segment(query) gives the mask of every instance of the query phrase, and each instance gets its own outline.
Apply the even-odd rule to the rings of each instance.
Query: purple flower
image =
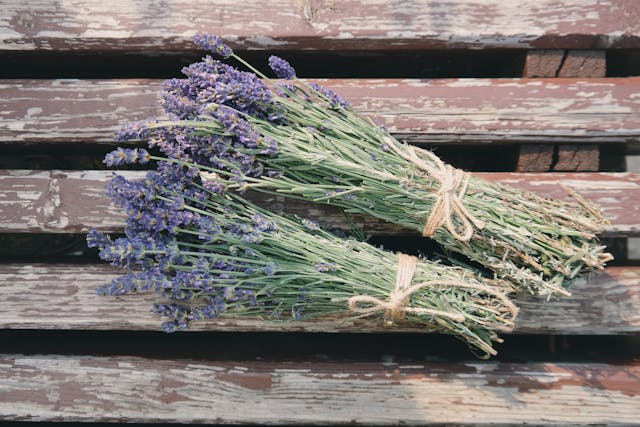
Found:
[[[195,44],[202,49],[210,51],[216,53],[224,58],[229,57],[233,55],[232,49],[222,42],[222,39],[218,36],[210,34],[196,34],[193,39]]]
[[[310,86],[314,89],[324,98],[329,102],[331,108],[339,108],[337,107],[345,108],[349,108],[349,103],[344,99],[329,89],[319,85],[313,82]]]
[[[314,268],[319,272],[324,273],[329,272],[333,272],[337,271],[338,265],[334,262],[328,263],[324,262],[321,262],[316,264],[315,263]]]
[[[131,149],[125,149],[119,146],[117,149],[107,154],[103,162],[109,167],[127,164],[142,164],[147,163],[150,159],[150,154],[146,150],[137,148]]]
[[[315,221],[307,219],[302,219],[301,222],[303,226],[307,229],[311,231],[315,231],[320,229],[320,225]]]
[[[86,239],[88,247],[93,248],[102,248],[106,246],[111,243],[111,239],[105,234],[94,229],[88,232]]]
[[[265,137],[260,140],[266,143],[267,143],[267,147],[263,148],[260,152],[260,154],[269,155],[273,155],[277,153],[277,147],[278,149],[277,143],[274,139],[267,137]]]
[[[133,140],[145,140],[149,137],[149,132],[148,123],[152,120],[145,120],[147,121],[133,122],[125,124],[122,128],[116,131],[114,135],[114,139],[119,142],[125,142]]]
[[[175,79],[164,80],[160,100],[160,104],[169,117],[180,120],[193,120],[197,118],[198,108],[194,101],[195,97],[192,93],[191,87],[188,81],[184,79]]]
[[[269,66],[274,72],[278,78],[289,80],[295,77],[295,69],[285,60],[279,57],[273,55],[269,57],[268,62]]]
[[[277,271],[279,267],[280,266],[276,263],[269,263],[271,264],[267,264],[264,269],[264,274],[268,276],[273,276]]]

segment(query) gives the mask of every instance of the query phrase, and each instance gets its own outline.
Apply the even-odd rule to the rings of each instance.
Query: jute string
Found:
[[[365,315],[383,311],[385,312],[385,321],[387,325],[392,325],[396,322],[404,318],[407,313],[432,315],[446,317],[458,322],[463,322],[465,318],[460,314],[419,307],[410,307],[408,306],[411,295],[422,288],[443,284],[443,282],[435,281],[430,281],[414,285],[411,285],[417,266],[418,259],[416,257],[400,253],[398,255],[398,267],[395,286],[391,292],[387,301],[382,300],[376,297],[368,295],[360,295],[354,296],[348,299],[348,307],[352,312]]]
[[[430,237],[443,225],[452,236],[458,240],[466,242],[470,240],[474,232],[473,226],[481,230],[486,224],[469,212],[462,202],[470,181],[470,174],[446,164],[434,154],[426,150],[421,150],[412,146],[405,146],[403,150],[398,147],[395,141],[389,140],[387,145],[397,154],[436,180],[440,186],[435,195],[436,200],[422,230],[423,237]],[[433,166],[428,163],[418,156],[418,152],[431,160]],[[454,221],[455,216],[461,224],[461,230],[456,229]]]

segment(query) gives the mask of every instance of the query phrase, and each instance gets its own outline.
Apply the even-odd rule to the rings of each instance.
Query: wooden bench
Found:
[[[217,5],[179,0],[161,2],[27,2],[8,1],[0,7],[0,208],[0,421],[126,423],[319,425],[476,424],[524,425],[640,424],[640,267],[626,256],[626,238],[640,236],[640,173],[624,172],[623,155],[634,152],[640,139],[640,7],[633,0],[512,2],[468,0],[400,2],[271,1],[259,8],[229,1]],[[550,302],[534,297],[523,297],[516,332],[507,336],[495,359],[478,362],[458,341],[410,329],[390,330],[372,321],[274,324],[228,318],[193,325],[193,331],[168,335],[159,332],[159,320],[147,312],[153,296],[109,299],[95,295],[95,288],[119,274],[84,247],[83,234],[91,228],[121,233],[124,218],[103,193],[110,174],[99,161],[114,145],[111,134],[122,122],[160,115],[157,98],[161,80],[198,55],[190,39],[195,31],[222,34],[234,48],[259,61],[274,51],[292,60],[302,77],[331,77],[321,81],[376,118],[402,139],[436,149],[445,159],[495,180],[556,197],[567,197],[557,183],[563,181],[602,207],[613,226],[603,237],[618,257],[605,273],[576,283],[572,297]],[[356,222],[390,247],[407,250],[428,248],[427,241],[389,224],[358,217]],[[271,208],[320,217],[333,226],[346,226],[334,209],[264,197]]]

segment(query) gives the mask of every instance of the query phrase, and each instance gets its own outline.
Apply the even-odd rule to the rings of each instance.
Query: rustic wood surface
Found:
[[[518,158],[516,166],[516,172],[547,172],[551,170],[554,160],[554,154],[556,150],[556,146],[552,144],[523,144],[518,147]]]
[[[597,79],[576,78],[558,79],[452,79],[418,80],[371,79],[317,80],[353,102],[354,108],[380,121],[399,137],[414,142],[439,143],[481,143],[494,142],[503,144],[532,142],[581,143],[625,143],[640,140],[640,77]],[[158,103],[159,80],[130,80],[5,80],[0,83],[0,142],[112,142],[113,131],[127,121],[163,116]]]
[[[585,50],[567,50],[561,65],[557,73],[557,77],[605,77],[606,73],[606,56],[604,50],[597,50],[593,51]]]
[[[118,276],[118,269],[105,265],[33,264],[0,264],[0,329],[113,330],[159,330],[161,319],[149,313],[150,306],[157,298],[154,294],[108,297],[96,296],[95,289]],[[640,267],[609,267],[605,273],[591,275],[589,279],[580,279],[571,288],[573,296],[552,301],[540,297],[522,296],[517,301],[521,311],[517,321],[515,334],[623,334],[640,332]],[[223,316],[219,320],[193,323],[191,330],[242,331],[366,332],[420,332],[419,328],[404,324],[390,329],[377,320],[292,322],[266,322],[254,319]]]
[[[551,170],[556,171],[597,171],[599,167],[599,149],[598,145],[592,144],[560,144],[557,148],[557,161],[553,164]]]
[[[557,77],[558,72],[561,68],[566,51],[561,49],[537,49],[528,51],[526,56],[525,65],[522,76],[532,78],[536,77],[541,78]]]
[[[106,197],[104,187],[113,172],[105,171],[46,171],[6,170],[0,172],[0,232],[85,232],[93,228],[105,231],[122,231],[123,217],[121,210],[110,204],[110,200]],[[604,236],[639,236],[640,230],[640,174],[630,173],[560,173],[538,174],[500,173],[476,173],[477,176],[543,195],[569,200],[567,193],[559,186],[560,181],[569,186],[600,207],[612,224]],[[254,201],[265,204],[275,211],[291,213],[318,219],[326,226],[348,228],[343,216],[336,208],[326,205],[295,201],[278,196],[255,195]],[[355,224],[368,232],[391,233],[412,231],[369,217],[355,216]],[[124,172],[125,177],[142,177],[144,172]]]
[[[0,9],[0,49],[7,50],[129,51],[194,50],[190,37],[196,32],[211,32],[224,36],[234,48],[291,50],[296,49],[368,49],[515,48],[567,48],[590,49],[617,47],[638,47],[640,43],[640,12],[634,0],[589,0],[541,1],[461,0],[443,1],[424,0],[401,3],[380,0],[368,1],[364,8],[361,2],[350,0],[339,1],[283,0],[254,2],[250,5],[230,0],[211,2],[194,2],[183,0],[171,0],[162,2],[117,0],[106,3],[97,1],[79,1],[51,2],[43,0],[7,0]]]
[[[595,144],[562,144],[556,147],[549,145],[524,144],[519,147],[519,154],[516,171],[521,172],[560,171],[599,171],[599,147]],[[605,51],[573,50],[530,50],[527,54],[523,76],[528,77],[606,77],[606,58]],[[557,159],[554,163],[554,152]]]
[[[606,56],[604,50],[564,50],[537,49],[528,51],[523,72],[523,77],[606,77]]]
[[[532,424],[536,425],[613,424],[638,425],[640,366],[637,362],[624,365],[573,363],[423,363],[407,365],[375,362],[341,363],[222,361],[148,359],[133,357],[44,356],[2,355],[0,359],[0,417],[5,420],[37,421],[154,422],[290,425],[310,424],[395,425],[489,424],[494,425]]]
[[[516,172],[545,172],[549,171],[562,172],[570,171],[581,172],[599,171],[600,152],[598,144],[524,144],[518,147],[518,158],[516,166]]]

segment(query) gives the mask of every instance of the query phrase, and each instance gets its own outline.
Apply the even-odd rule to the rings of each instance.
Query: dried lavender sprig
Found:
[[[368,119],[352,111],[334,94],[295,78],[295,72],[287,71],[292,79],[255,104],[259,115],[229,102],[203,102],[200,95],[193,95],[192,100],[199,112],[193,123],[181,122],[180,127],[196,129],[197,138],[183,138],[180,145],[186,155],[207,149],[202,139],[221,137],[227,140],[223,153],[211,148],[209,159],[193,159],[201,164],[232,175],[230,184],[220,184],[220,188],[255,188],[338,205],[351,212],[368,213],[391,222],[422,230],[435,202],[434,195],[441,184],[398,153],[413,153],[424,162],[431,162],[426,153],[402,145]],[[440,229],[432,237],[450,249],[462,253],[494,270],[498,274],[533,292],[545,294],[568,293],[563,289],[575,276],[587,270],[601,268],[610,257],[598,243],[594,235],[603,229],[602,218],[574,204],[552,201],[472,177],[462,203],[487,226],[475,231],[470,242],[454,238],[450,230]],[[247,86],[235,85],[234,97],[245,98],[258,86],[263,93],[267,87],[256,78]],[[211,75],[205,93],[215,93],[218,87],[216,69],[210,65],[202,67]],[[195,87],[190,76],[184,84],[199,93],[203,79]],[[224,132],[211,132],[211,123],[226,127]],[[273,146],[266,154],[255,147]],[[231,51],[230,56],[251,67]],[[460,219],[453,218],[454,226],[461,226]],[[173,146],[170,137],[164,146]],[[279,60],[276,67],[285,68]],[[276,114],[277,120],[269,119]]]
[[[157,171],[149,172],[144,180],[131,181],[117,175],[108,187],[112,199],[127,212],[126,237],[114,240],[96,231],[88,235],[88,244],[99,248],[101,258],[130,271],[99,290],[102,294],[114,295],[155,290],[167,299],[153,310],[166,318],[163,329],[169,331],[185,328],[192,321],[215,318],[223,313],[254,316],[276,320],[327,318],[351,319],[385,314],[377,310],[363,314],[349,309],[349,298],[362,294],[385,302],[393,288],[398,266],[398,255],[383,251],[361,241],[336,237],[309,220],[282,217],[253,205],[233,195],[220,195],[208,191],[199,178],[200,172],[182,162],[160,163]],[[410,295],[407,305],[423,313],[406,312],[406,322],[424,326],[425,331],[437,331],[455,335],[486,354],[495,354],[490,342],[497,339],[496,331],[511,330],[517,310],[506,295],[512,289],[504,283],[489,282],[471,270],[420,260],[412,283],[430,283]]]

